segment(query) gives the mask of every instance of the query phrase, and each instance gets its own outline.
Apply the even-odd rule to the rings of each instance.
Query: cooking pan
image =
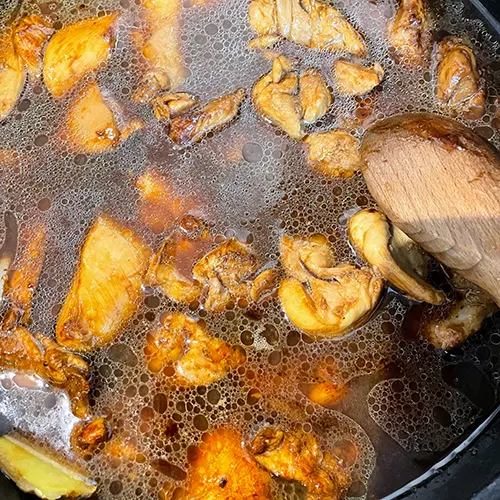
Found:
[[[374,205],[360,178],[321,184],[320,192],[304,185],[312,183],[305,173],[302,187],[291,184],[285,169],[298,167],[292,158],[303,158],[303,151],[286,137],[275,133],[269,124],[242,120],[197,145],[178,161],[178,153],[166,139],[165,130],[143,109],[133,109],[152,126],[123,144],[106,159],[58,149],[61,138],[61,123],[54,123],[50,116],[36,117],[37,102],[47,107],[48,96],[42,85],[34,85],[26,91],[14,114],[0,130],[0,136],[7,147],[14,147],[27,138],[20,165],[15,172],[0,171],[0,182],[6,194],[0,210],[25,215],[27,226],[43,218],[57,237],[51,241],[53,257],[48,257],[48,267],[41,279],[44,287],[54,289],[40,297],[33,314],[36,327],[50,332],[56,317],[44,313],[64,300],[82,239],[96,214],[109,211],[134,225],[134,216],[122,209],[136,205],[130,181],[151,165],[174,176],[175,190],[188,197],[203,182],[202,196],[215,206],[209,216],[225,218],[232,210],[242,223],[228,228],[214,223],[221,234],[253,239],[257,248],[271,233],[275,239],[283,228],[276,221],[287,220],[292,209],[286,207],[313,207],[312,196],[334,196],[337,208],[327,216],[318,205],[318,216],[324,219],[316,231],[321,232],[335,223],[338,230],[330,236],[346,235],[342,222],[352,209]],[[424,439],[398,438],[382,419],[375,424],[367,407],[368,394],[381,381],[402,379],[405,368],[393,362],[381,372],[366,370],[352,386],[364,397],[361,405],[348,399],[334,408],[362,426],[377,450],[376,464],[366,494],[369,499],[415,498],[420,499],[463,498],[500,499],[500,464],[498,460],[500,423],[497,391],[500,367],[500,320],[497,315],[487,320],[480,331],[456,349],[432,355],[457,403],[460,412],[457,425],[441,420],[443,440],[436,444]],[[191,64],[186,84],[205,102],[239,86],[250,89],[257,76],[269,71],[269,62],[263,57],[251,68],[241,49],[249,41],[246,21],[224,0],[222,8],[213,7],[217,0],[192,8],[184,27],[197,35],[183,41]],[[500,51],[494,40],[500,40],[500,6],[493,0],[468,0],[455,13],[459,27],[469,23],[484,37],[473,42]],[[126,388],[119,380],[130,366],[107,349],[89,360],[107,369],[93,376],[94,388],[107,396]],[[137,63],[129,62],[130,66],[114,67],[100,75],[99,83],[111,93],[120,94],[117,106],[124,106],[138,78],[133,73],[123,86],[116,75]],[[382,329],[384,307],[397,302],[393,316],[409,311],[418,312],[418,306],[390,290],[372,321],[376,328]],[[33,497],[18,490],[12,482],[0,474],[0,498],[7,500]],[[64,6],[63,11],[76,18],[99,13],[93,2],[75,2],[75,11]],[[128,26],[120,25],[120,34],[135,26],[133,17],[135,13],[128,0],[105,3],[129,13]],[[270,215],[264,223],[275,224],[268,233],[252,220],[252,209],[257,206]],[[494,87],[499,88],[499,64],[497,60],[484,74],[491,79],[490,100],[495,101]],[[491,123],[474,124],[477,132],[498,143],[498,133]],[[457,24],[450,20],[450,2],[437,2],[432,7],[437,16],[447,14],[449,29]],[[329,73],[332,60],[315,54],[307,62]],[[57,16],[62,2],[38,2],[45,14]],[[137,336],[143,335],[150,320],[143,316],[134,319]],[[364,333],[355,332],[343,343],[345,349],[354,349],[355,339]],[[13,11],[17,2],[9,1],[0,11],[4,16]],[[479,57],[479,65],[489,65],[494,58],[483,53]],[[323,129],[340,125],[332,118],[324,118]],[[416,332],[401,319],[397,330],[406,329],[410,336]],[[275,349],[287,348],[287,336],[281,335]],[[386,101],[390,114],[402,111],[397,104]],[[30,205],[26,212],[15,204],[17,197]],[[157,246],[162,235],[153,235],[148,242]],[[347,245],[339,250],[344,257],[353,253]],[[32,164],[47,169],[39,178]],[[345,10],[364,2],[343,2]],[[304,53],[287,46],[293,55],[304,58]],[[245,103],[241,118],[250,112],[251,104]],[[351,110],[341,97],[336,97],[339,105]],[[298,345],[309,345],[311,340],[304,336]],[[299,227],[307,222],[304,216],[298,224],[284,227]],[[55,186],[41,186],[53,177]],[[18,232],[23,232],[23,221],[17,220]],[[133,344],[134,353],[142,352],[139,344]],[[436,264],[435,272],[439,281],[442,272]],[[370,109],[370,103],[362,102],[360,108]],[[116,386],[105,387],[116,376]],[[31,188],[36,192],[36,199],[27,194]],[[305,198],[296,192],[308,188]],[[206,72],[211,78],[197,81]],[[277,261],[275,249],[269,261]],[[124,499],[125,493],[118,492],[115,497]],[[165,311],[176,309],[168,302]],[[52,160],[57,168],[50,174]],[[64,104],[54,112],[61,114]],[[266,163],[266,154],[274,163]],[[1,391],[0,401],[7,396]],[[391,2],[379,2],[390,7]]]

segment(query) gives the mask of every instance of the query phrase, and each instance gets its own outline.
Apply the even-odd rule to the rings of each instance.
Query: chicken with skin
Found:
[[[106,344],[115,338],[121,328],[137,309],[151,252],[133,232],[121,226],[107,216],[99,216],[88,233],[81,251],[80,261],[68,294],[64,302],[57,321],[56,330],[57,340],[61,345],[77,351],[88,351]]]
[[[331,51],[344,51],[363,57],[366,53],[366,47],[362,37],[340,12],[328,3],[321,0],[251,0],[249,8],[249,20],[251,27],[258,33],[258,38],[251,42],[251,46],[262,48],[272,45],[281,39],[286,39],[300,45],[310,48],[323,49]]]
[[[43,67],[43,75],[44,81],[50,93],[56,97],[60,97],[74,87],[87,75],[95,71],[108,60],[114,43],[113,30],[118,18],[118,14],[111,14],[106,16],[79,21],[60,30],[50,39],[45,51]]]
[[[81,455],[87,455],[90,453],[94,452],[99,444],[104,442],[109,438],[110,434],[106,421],[102,416],[89,421],[79,421],[74,427],[71,434],[70,440],[73,451]]]
[[[310,166],[314,169],[326,175],[334,177],[343,177],[348,178],[353,176],[356,171],[360,170],[362,163],[361,156],[359,152],[359,140],[351,134],[346,131],[339,129],[323,132],[314,132],[307,136],[304,141],[308,149],[308,161]]]
[[[283,308],[290,321],[296,326],[315,338],[326,338],[339,337],[360,326],[367,320],[378,302],[383,288],[383,281],[375,276],[367,269],[360,269],[350,264],[336,265],[332,251],[327,239],[321,235],[315,235],[308,238],[303,238],[284,236],[281,241],[280,250],[282,263],[289,276],[281,282],[278,294]]]
[[[368,209],[358,212],[350,218],[348,226],[349,237],[354,247],[373,269],[375,273],[381,276],[399,290],[408,295],[412,299],[438,305],[445,301],[445,295],[430,285],[425,281],[428,267],[428,258],[414,241],[394,225],[381,213],[373,209]]]
[[[395,58],[410,66],[424,66],[428,59],[431,43],[431,23],[429,14],[427,9],[426,0],[401,0],[399,7],[393,19],[389,22],[388,29],[388,41],[394,52]]]
[[[157,97],[152,100],[153,111],[157,119],[169,120],[178,116],[196,107],[199,103],[199,99],[185,92],[180,92],[176,93],[167,93]]]
[[[146,351],[149,361],[148,365],[152,372],[158,372],[166,366],[172,366],[175,373],[172,380],[174,384],[186,387],[206,386],[221,379],[230,371],[236,368],[245,362],[246,356],[242,350],[212,336],[197,322],[185,315],[180,313],[167,315],[162,321],[162,327],[148,336],[148,344]]]
[[[339,92],[346,95],[355,96],[359,96],[367,94],[380,84],[384,74],[384,70],[380,64],[376,63],[372,67],[368,67],[362,64],[340,59],[334,62],[334,74]]]
[[[291,481],[297,481],[305,486],[307,490],[306,500],[340,500],[345,497],[347,490],[351,483],[351,475],[338,458],[328,451],[323,451],[315,437],[301,429],[291,430],[283,430],[276,427],[271,426],[261,429],[246,445],[248,450],[259,464],[267,471],[280,478]]]
[[[478,119],[484,114],[486,98],[484,83],[480,78],[476,65],[476,59],[472,48],[464,43],[460,38],[450,36],[442,40],[437,46],[436,54],[437,58],[436,81],[436,98],[443,107],[457,114],[469,119]]]
[[[301,74],[299,80],[299,96],[303,113],[302,120],[307,124],[312,124],[325,115],[332,103],[332,95],[328,88],[319,71],[312,67]]]

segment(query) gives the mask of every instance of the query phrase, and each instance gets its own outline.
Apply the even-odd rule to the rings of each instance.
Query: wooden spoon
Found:
[[[500,153],[486,141],[467,128],[453,120],[430,114],[409,114],[395,116],[378,122],[366,132],[361,149],[364,161],[363,173],[370,191],[383,212],[390,218],[392,222],[441,262],[491,294],[500,306]]]

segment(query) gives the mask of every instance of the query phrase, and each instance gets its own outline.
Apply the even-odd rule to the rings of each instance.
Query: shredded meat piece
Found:
[[[343,94],[357,96],[366,94],[373,90],[381,81],[384,75],[384,71],[381,65],[377,63],[371,67],[367,67],[361,64],[341,59],[334,62],[334,71],[338,89]]]

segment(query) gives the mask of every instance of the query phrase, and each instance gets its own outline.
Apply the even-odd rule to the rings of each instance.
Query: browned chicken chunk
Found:
[[[153,110],[156,118],[161,119],[169,120],[186,112],[197,106],[199,103],[199,99],[187,93],[180,92],[178,93],[168,93],[155,98],[152,102]]]
[[[311,167],[328,176],[351,178],[361,167],[362,162],[359,150],[359,140],[348,132],[340,129],[323,132],[315,132],[306,137],[305,142],[308,147],[308,159]]]
[[[429,55],[431,40],[431,24],[426,4],[426,0],[401,0],[400,5],[394,17],[390,22],[388,26],[388,40],[394,51],[396,58],[406,64],[413,66],[423,66],[427,61]]]
[[[245,362],[246,356],[242,350],[210,335],[201,325],[184,314],[177,313],[167,315],[162,321],[162,327],[148,337],[148,345],[146,352],[149,358],[148,367],[156,373],[166,366],[172,366],[174,371],[173,381],[176,385],[194,387],[201,385],[208,385],[221,379],[230,371],[236,368]]]
[[[184,147],[203,138],[210,132],[220,129],[232,121],[236,116],[245,97],[245,93],[244,89],[239,89],[234,92],[210,102],[200,109],[174,118],[171,122],[169,136],[177,146]]]
[[[111,435],[104,418],[100,417],[90,421],[81,421],[74,426],[71,436],[71,445],[73,450],[79,454],[84,455],[91,453],[96,449],[99,444],[105,442]]]
[[[124,323],[130,318],[137,308],[151,252],[133,232],[122,227],[106,216],[100,216],[94,223],[82,247],[79,265],[69,292],[63,305],[56,326],[57,339],[60,344],[77,351],[87,351],[105,344],[115,338]]]
[[[252,0],[249,9],[249,23],[257,33],[259,38],[252,43],[252,47],[263,47],[270,46],[281,38],[286,39],[309,48],[346,51],[358,56],[363,56],[366,52],[366,46],[361,36],[336,8],[328,3],[321,0]]]
[[[312,68],[307,70],[300,75],[299,94],[303,115],[302,119],[306,124],[311,124],[320,118],[325,115],[332,103],[332,98],[331,93],[328,88],[320,73],[317,69]]]
[[[52,340],[45,337],[39,333],[33,335],[23,327],[16,327],[8,330],[0,330],[0,364],[1,368],[37,375],[48,382],[52,386],[66,391],[72,404],[73,413],[80,418],[85,418],[88,414],[88,403],[89,385],[88,381],[90,374],[88,364],[80,357],[64,349]]]
[[[358,96],[366,94],[379,85],[384,75],[384,71],[381,65],[377,63],[371,67],[367,67],[361,64],[340,59],[334,62],[334,70],[337,87],[340,93],[353,96]]]
[[[480,78],[476,65],[476,60],[473,50],[458,37],[446,37],[437,45],[436,96],[439,103],[445,108],[469,119],[478,119],[484,114],[486,95],[484,84]]]
[[[45,84],[51,93],[58,98],[72,88],[88,74],[98,69],[100,65],[106,62],[110,54],[114,42],[112,33],[113,27],[118,17],[117,13],[106,16],[79,21],[60,30],[52,37],[47,46],[44,57],[43,74]]]
[[[323,451],[315,437],[299,429],[285,431],[275,427],[266,427],[258,432],[254,438],[247,443],[247,448],[256,460],[264,469],[281,478],[301,482],[307,489],[307,500],[342,500],[351,482],[350,472],[342,465],[341,461],[328,451]]]
[[[220,428],[203,437],[203,441],[195,451],[194,456],[189,474],[185,494],[180,499],[189,500],[268,500],[272,498],[269,474],[261,468],[242,446],[243,437],[233,430],[224,428]]]

